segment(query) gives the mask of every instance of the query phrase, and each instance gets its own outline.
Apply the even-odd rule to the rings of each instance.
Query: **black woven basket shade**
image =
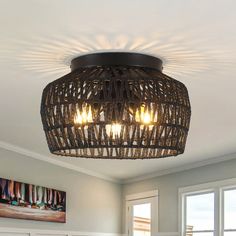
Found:
[[[58,155],[93,158],[122,159],[134,159],[157,158],[171,156],[175,156],[184,152],[189,127],[191,112],[187,89],[182,83],[162,73],[162,62],[157,58],[145,55],[132,53],[101,53],[82,56],[73,60],[71,64],[72,72],[54,81],[46,86],[43,92],[41,106],[41,117],[49,148],[51,152]]]

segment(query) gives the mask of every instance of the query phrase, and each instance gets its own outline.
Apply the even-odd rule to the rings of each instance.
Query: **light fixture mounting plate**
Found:
[[[162,64],[162,60],[156,57],[144,54],[137,53],[123,52],[104,52],[102,53],[86,54],[73,59],[70,66],[72,71],[74,71],[80,68],[96,67],[103,66],[131,66],[148,68],[155,69],[161,72],[163,67]]]

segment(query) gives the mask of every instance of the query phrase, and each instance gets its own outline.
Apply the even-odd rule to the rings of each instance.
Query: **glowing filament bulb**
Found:
[[[74,118],[74,123],[77,124],[82,124],[83,122],[83,120],[79,110],[76,112],[76,114]]]
[[[151,122],[151,115],[146,111],[143,116],[143,123],[148,124]]]
[[[82,115],[82,123],[86,123],[87,121],[87,113],[83,108]]]
[[[152,122],[152,117],[151,119],[152,113],[150,112],[146,109],[146,112],[145,110],[145,106],[141,106],[140,108],[141,109],[137,111],[136,110],[135,117],[136,122],[140,122],[144,124],[148,124]]]
[[[121,125],[118,123],[113,123],[115,124],[107,125],[106,126],[106,131],[108,136],[112,136],[113,139],[120,136],[121,130]]]
[[[91,106],[89,106],[89,108],[87,118],[88,123],[89,122],[93,122],[92,115]]]
[[[140,122],[140,118],[139,111],[136,111],[135,116],[135,120],[136,122]]]
[[[83,107],[82,105],[82,110],[80,111],[79,109],[77,110],[75,115],[74,118],[74,123],[77,124],[85,124],[93,121],[91,107],[90,105],[84,105]]]

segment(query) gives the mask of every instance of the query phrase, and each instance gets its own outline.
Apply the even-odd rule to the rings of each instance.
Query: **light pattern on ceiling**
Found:
[[[166,35],[162,36],[157,35],[145,37],[141,36],[131,36],[123,34],[104,34],[93,35],[85,35],[81,37],[59,36],[51,38],[46,37],[38,38],[31,38],[30,40],[18,41],[13,40],[10,44],[12,47],[0,49],[2,54],[0,59],[6,63],[8,58],[11,59],[11,64],[14,64],[26,70],[39,73],[39,76],[48,76],[57,77],[67,73],[70,71],[69,66],[71,60],[80,55],[97,52],[105,52],[124,51],[144,53],[156,56],[162,59],[164,63],[164,73],[168,74],[171,76],[180,77],[184,75],[188,75],[204,71],[208,69],[214,69],[212,66],[218,67],[223,64],[228,67],[233,65],[232,61],[228,61],[226,57],[231,52],[221,51],[216,51],[215,49],[199,47],[198,42],[201,39],[196,39],[196,41],[190,40],[187,46],[181,42],[186,41],[186,37]],[[12,61],[12,55],[16,53],[17,49],[19,52],[19,57]]]

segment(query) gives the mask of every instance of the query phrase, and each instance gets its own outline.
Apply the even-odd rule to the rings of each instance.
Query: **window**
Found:
[[[224,197],[224,236],[231,236],[236,235],[236,189],[232,189],[228,190],[224,190],[223,195],[224,193],[223,199]]]
[[[156,191],[149,191],[151,192],[147,192],[131,195],[126,196],[126,207],[127,211],[126,230],[128,236],[151,236],[156,234],[158,225],[157,214],[158,192]]]
[[[190,195],[186,196],[186,219],[185,228],[186,236],[202,236],[213,236],[214,228],[214,193],[203,193],[205,194],[200,194]]]
[[[236,236],[236,179],[231,179],[229,180],[216,182],[199,185],[179,189],[181,216],[180,220],[181,224],[181,236]]]
[[[151,234],[151,203],[142,203],[144,204],[139,204],[133,205],[132,210],[133,210],[132,215],[133,213],[133,235],[136,236],[150,236]]]

